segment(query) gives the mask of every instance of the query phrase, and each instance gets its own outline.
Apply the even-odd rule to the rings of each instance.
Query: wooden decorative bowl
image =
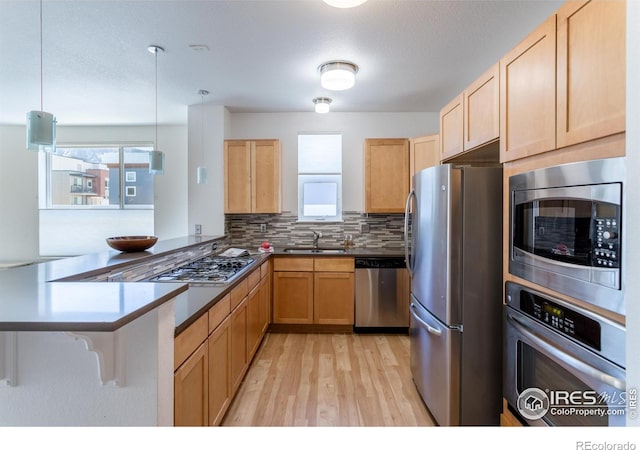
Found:
[[[117,237],[111,237],[106,239],[107,244],[114,249],[123,252],[141,252],[146,250],[151,247],[156,243],[158,238],[154,236],[121,236]]]

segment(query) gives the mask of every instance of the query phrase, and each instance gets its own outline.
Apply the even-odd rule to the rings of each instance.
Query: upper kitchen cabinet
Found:
[[[626,37],[626,3],[622,1],[607,2],[597,1],[566,2],[557,12],[557,148],[563,147],[618,133],[625,131],[626,85],[625,41]]]
[[[278,140],[225,140],[224,145],[225,214],[240,213],[281,213],[281,157],[280,144]]]
[[[447,159],[463,152],[463,94],[461,93],[455,98],[441,109],[440,114],[440,160],[443,161]]]
[[[404,213],[405,202],[409,192],[409,140],[404,138],[399,139],[366,139],[364,145],[364,182],[365,186],[364,213]]]
[[[463,93],[463,150],[467,151],[498,139],[500,130],[499,123],[499,64],[496,64],[465,89]]]
[[[439,134],[434,134],[410,139],[410,177],[413,177],[414,174],[426,168],[440,164]]]
[[[522,158],[554,149],[556,125],[555,114],[556,66],[556,16],[555,13],[500,60],[500,161],[504,162]]]
[[[443,161],[458,156],[464,152],[475,149],[498,139],[500,130],[499,123],[499,64],[495,64],[471,84],[459,95],[442,109],[440,113],[440,157]]]

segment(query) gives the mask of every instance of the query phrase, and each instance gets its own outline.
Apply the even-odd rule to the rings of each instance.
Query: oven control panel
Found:
[[[590,347],[599,351],[601,350],[601,333],[600,324],[594,320],[567,307],[559,305],[547,299],[541,297],[530,292],[520,291],[520,310],[530,316],[544,323],[562,334],[577,340]]]
[[[619,246],[620,241],[619,236],[619,220],[615,217],[594,217],[594,224],[593,253],[593,266],[600,267],[619,268],[620,251]]]

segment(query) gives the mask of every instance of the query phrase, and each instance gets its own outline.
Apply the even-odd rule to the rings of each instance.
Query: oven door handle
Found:
[[[506,318],[511,321],[511,325],[520,333],[529,339],[534,340],[539,347],[558,360],[563,362],[592,378],[600,381],[621,391],[625,390],[625,381],[610,375],[576,358],[570,354],[565,352],[558,348],[542,336],[528,330],[528,326],[518,318],[508,313]]]

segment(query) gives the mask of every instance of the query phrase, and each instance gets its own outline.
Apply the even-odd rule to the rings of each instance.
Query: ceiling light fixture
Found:
[[[51,152],[55,151],[56,141],[56,119],[53,114],[43,111],[43,15],[43,11],[42,0],[40,0],[40,101],[40,111],[29,111],[26,116],[27,149],[33,151],[40,151]]]
[[[351,62],[337,60],[335,61],[330,61],[322,64],[317,68],[321,75],[321,86],[326,89],[338,91],[348,89],[354,86],[355,82],[355,75],[359,69],[357,65]]]
[[[368,0],[324,0],[324,2],[331,6],[339,8],[349,8],[358,6],[366,2]]]
[[[318,97],[312,100],[315,105],[315,112],[318,113],[328,113],[330,109],[330,105],[332,101],[332,99],[324,97]]]
[[[165,157],[164,153],[158,150],[158,79],[157,58],[158,52],[164,52],[163,47],[152,45],[148,47],[148,51],[155,55],[155,139],[154,150],[149,153],[149,173],[156,175],[160,175],[164,174],[165,161]]]
[[[198,93],[201,97],[201,137],[202,135],[201,143],[202,161],[202,165],[197,167],[197,184],[208,184],[208,172],[205,164],[204,135],[204,96],[209,94],[209,91],[205,90],[199,90]]]

